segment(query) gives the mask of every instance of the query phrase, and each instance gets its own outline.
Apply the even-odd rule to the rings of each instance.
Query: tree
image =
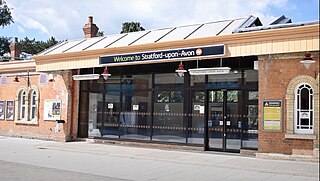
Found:
[[[5,1],[1,0],[0,1],[0,26],[4,27],[8,25],[9,25],[14,22],[13,19],[12,15],[11,14],[10,8],[7,6]]]
[[[10,44],[10,38],[4,37],[0,37],[0,56],[2,56],[6,53],[10,52],[9,46]]]
[[[34,39],[30,39],[27,37],[24,38],[24,39],[20,41],[20,43],[22,47],[22,52],[28,53],[29,54],[34,55],[54,45],[59,42],[53,37],[50,38],[46,41],[37,41]]]
[[[98,37],[100,37],[104,36],[104,31],[98,31],[97,34]]]
[[[122,23],[122,31],[119,33],[126,33],[131,32],[144,31],[145,29],[141,26],[139,22],[126,22]]]

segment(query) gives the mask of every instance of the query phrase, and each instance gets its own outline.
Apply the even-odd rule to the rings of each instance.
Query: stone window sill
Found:
[[[285,134],[285,139],[302,139],[309,140],[313,140],[317,139],[317,136],[312,134]]]
[[[15,120],[15,124],[31,125],[38,125],[38,122],[36,120],[30,121],[29,121]]]

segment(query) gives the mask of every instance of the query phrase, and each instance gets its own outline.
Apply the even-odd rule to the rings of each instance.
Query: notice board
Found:
[[[264,100],[263,103],[263,130],[266,131],[271,131],[278,132],[282,131],[282,101],[280,100]]]

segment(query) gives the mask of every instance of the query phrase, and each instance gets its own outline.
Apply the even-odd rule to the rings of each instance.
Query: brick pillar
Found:
[[[89,38],[96,37],[99,29],[96,25],[96,24],[93,23],[93,18],[94,17],[90,16],[88,18],[88,23],[85,24],[83,28],[83,30],[85,38]]]
[[[22,49],[20,42],[19,44],[18,39],[16,36],[13,41],[9,46],[10,50],[10,53],[11,59],[9,60],[13,61],[17,58],[19,58],[21,53],[21,47]]]

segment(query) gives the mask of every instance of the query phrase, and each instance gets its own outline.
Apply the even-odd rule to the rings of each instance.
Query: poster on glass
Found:
[[[5,113],[4,115],[5,105],[5,101],[0,101],[0,120],[4,120],[4,117]]]
[[[14,120],[14,101],[6,101],[6,120]]]
[[[48,100],[44,100],[44,120],[60,120],[61,112],[61,100],[55,99],[46,99]]]

